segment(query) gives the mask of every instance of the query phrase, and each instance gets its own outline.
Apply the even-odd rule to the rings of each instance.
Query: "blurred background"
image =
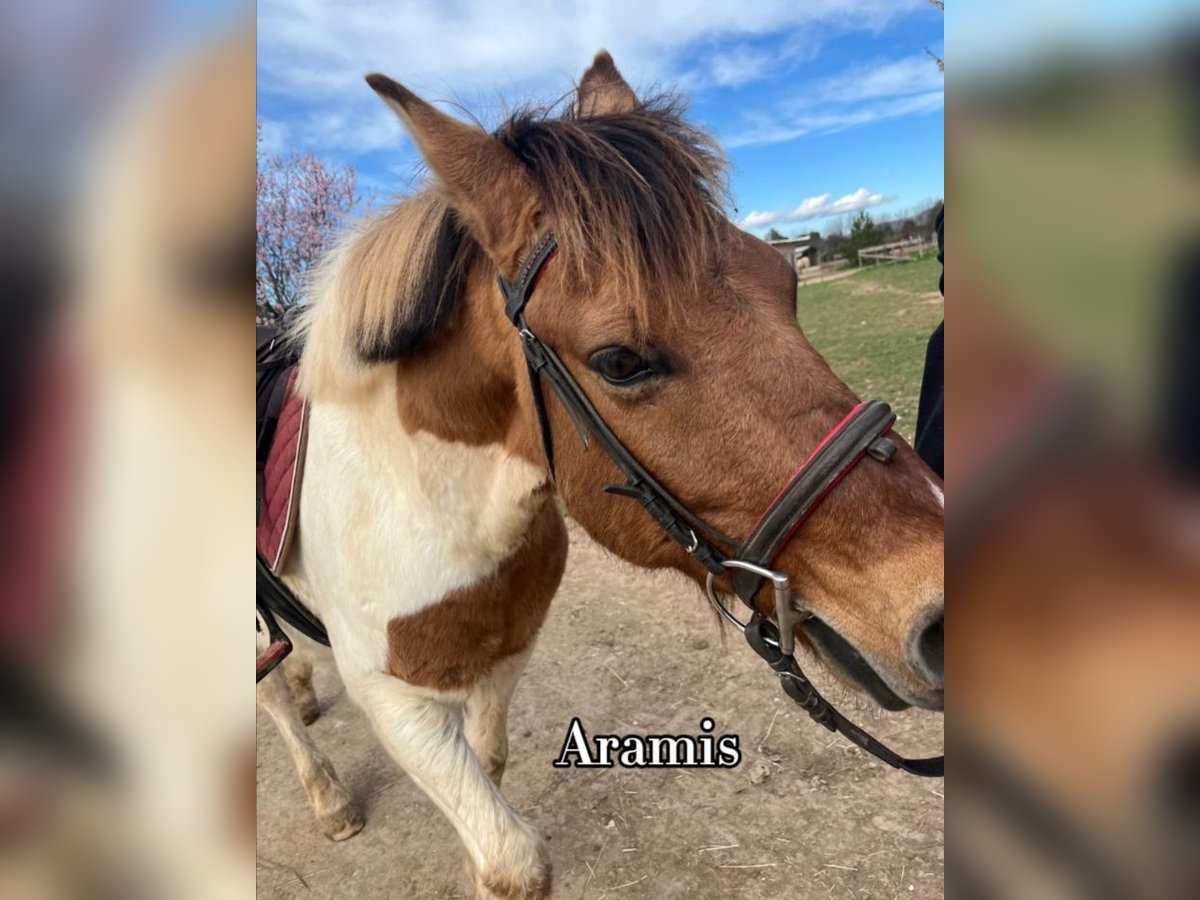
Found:
[[[0,16],[0,449],[0,897],[225,897],[253,895],[253,692],[248,668],[254,637],[249,626],[253,587],[239,535],[254,512],[249,495],[250,346],[251,180],[254,132],[254,48],[252,11],[245,3],[65,2],[5,4]]]
[[[0,895],[19,897],[234,897],[253,892],[253,693],[249,679],[251,574],[239,531],[249,529],[249,350],[250,170],[255,138],[253,21],[245,3],[15,2],[0,12],[0,340]],[[1194,897],[1200,858],[1200,318],[1200,24],[1188,4],[1052,2],[957,6],[946,16],[950,106],[945,156],[950,210],[947,298],[951,307],[948,561],[952,579],[948,894],[957,897]]]
[[[947,19],[949,248],[946,279],[952,334],[947,353],[949,511],[946,554],[955,606],[948,644],[953,687],[948,722],[950,770],[948,893],[957,896],[1195,896],[1200,841],[1200,480],[1200,236],[1200,37],[1195,9],[1183,5],[1053,2],[950,9]]]

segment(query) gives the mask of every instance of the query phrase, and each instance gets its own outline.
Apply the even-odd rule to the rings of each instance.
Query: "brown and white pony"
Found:
[[[551,228],[560,248],[544,271],[526,315],[531,328],[557,352],[628,448],[690,509],[727,534],[746,535],[794,468],[857,401],[806,340],[795,320],[795,274],[778,252],[729,223],[722,210],[722,161],[712,141],[686,122],[670,100],[640,101],[603,51],[583,76],[572,108],[560,116],[518,112],[493,135],[443,114],[387,78],[372,75],[368,82],[403,120],[434,175],[436,184],[359,227],[332,254],[312,287],[300,384],[312,408],[299,531],[284,580],[325,621],[340,676],[392,756],[445,814],[461,836],[480,897],[543,897],[550,891],[550,860],[544,840],[501,796],[508,704],[564,569],[568,541],[554,492],[592,538],[637,566],[675,569],[699,581],[706,572],[629,500],[602,492],[617,474],[607,457],[583,447],[565,410],[549,397],[549,425],[556,439],[557,484],[549,478],[520,340],[504,314],[496,275],[513,278],[523,255]],[[901,444],[892,465],[855,468],[778,560],[819,616],[851,644],[876,673],[871,693],[887,705],[943,706],[940,648],[913,639],[943,604],[943,510],[940,485],[907,445]],[[279,723],[324,830],[336,840],[362,828],[360,812],[302,726],[317,710],[302,663],[262,681],[259,699]]]

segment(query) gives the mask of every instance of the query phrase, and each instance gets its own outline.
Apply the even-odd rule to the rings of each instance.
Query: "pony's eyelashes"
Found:
[[[628,347],[617,345],[608,345],[593,352],[588,358],[588,367],[610,386],[624,389],[639,385],[653,378],[667,375],[671,371],[664,355],[658,354],[644,355]]]

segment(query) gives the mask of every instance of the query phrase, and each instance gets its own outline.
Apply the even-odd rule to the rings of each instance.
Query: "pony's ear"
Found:
[[[583,76],[577,90],[576,114],[581,118],[633,111],[639,104],[636,95],[617,69],[611,56],[606,50],[600,50]]]
[[[380,73],[366,76],[367,83],[400,117],[436,178],[447,201],[462,218],[469,230],[504,274],[512,275],[519,264],[520,256],[535,230],[540,207],[536,188],[528,170],[501,142],[478,127],[467,124],[442,113],[401,85]]]

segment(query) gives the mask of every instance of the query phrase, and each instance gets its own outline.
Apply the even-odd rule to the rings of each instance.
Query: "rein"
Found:
[[[938,777],[944,775],[944,756],[911,760],[898,754],[840,714],[805,677],[794,656],[794,627],[815,615],[795,605],[787,574],[771,568],[775,560],[820,503],[866,455],[885,465],[895,455],[896,445],[886,436],[896,419],[889,406],[880,400],[861,403],[825,436],[760,518],[744,544],[711,527],[662,486],[617,437],[556,353],[527,326],[524,313],[541,273],[559,245],[549,231],[539,239],[519,267],[514,282],[498,276],[506,315],[521,336],[542,443],[551,479],[555,478],[554,446],[542,383],[547,382],[571,417],[585,449],[593,439],[625,478],[625,483],[605,486],[606,492],[637,500],[664,532],[707,570],[706,594],[721,616],[742,632],[751,648],[771,666],[786,694],[820,724],[893,767],[919,776]],[[735,594],[752,612],[743,624],[727,610],[715,588],[715,578],[730,573]],[[766,580],[772,583],[777,624],[758,611],[753,599]]]

